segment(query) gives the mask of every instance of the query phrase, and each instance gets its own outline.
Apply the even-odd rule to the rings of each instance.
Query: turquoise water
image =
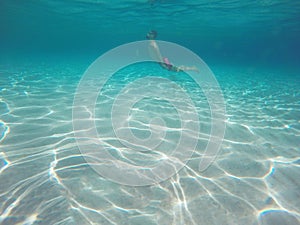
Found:
[[[98,1],[4,1],[0,3],[0,224],[150,224],[208,224],[291,225],[300,224],[299,146],[300,142],[300,41],[300,3],[296,1],[170,1],[166,0]],[[226,126],[225,135],[216,159],[205,171],[199,171],[199,164],[209,140],[212,127],[212,109],[204,92],[188,73],[167,71],[155,62],[136,63],[120,70],[111,77],[104,86],[95,103],[95,123],[100,139],[109,146],[111,155],[120,160],[138,166],[152,168],[173,152],[179,141],[183,123],[175,106],[162,99],[145,96],[146,90],[166,89],[163,83],[148,82],[139,93],[144,98],[132,106],[128,119],[132,134],[143,139],[151,135],[150,128],[157,132],[166,131],[161,144],[152,149],[133,151],[117,137],[112,127],[112,110],[119,93],[136,80],[151,75],[169,80],[173,86],[169,92],[177,104],[185,105],[183,97],[177,94],[177,85],[190,97],[195,107],[200,126],[198,137],[192,131],[189,135],[197,140],[195,151],[185,166],[169,178],[155,184],[144,186],[123,185],[97,173],[87,162],[86,155],[80,151],[73,126],[74,101],[75,93],[86,70],[99,56],[113,48],[125,43],[144,40],[147,32],[154,28],[158,33],[158,39],[179,44],[191,50],[204,60],[213,73],[220,86],[226,107],[225,121]],[[150,123],[152,118],[160,118],[165,122],[164,126]],[[182,144],[188,151],[191,144],[187,142]],[[198,76],[206,77],[201,69]],[[167,55],[171,62],[173,55]],[[98,85],[91,83],[91,88]]]

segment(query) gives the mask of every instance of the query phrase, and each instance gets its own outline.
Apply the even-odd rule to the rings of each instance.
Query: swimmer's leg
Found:
[[[178,71],[196,71],[194,72],[200,73],[199,69],[195,66],[186,66],[182,65],[177,67],[178,69]]]

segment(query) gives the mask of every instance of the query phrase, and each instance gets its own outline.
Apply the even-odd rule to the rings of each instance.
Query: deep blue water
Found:
[[[296,66],[300,59],[300,46],[299,42],[300,36],[300,2],[291,0],[271,0],[253,1],[247,0],[242,2],[233,0],[219,1],[183,1],[161,0],[114,1],[110,2],[104,1],[41,1],[37,3],[33,1],[3,0],[0,4],[0,47],[5,54],[21,53],[36,54],[75,54],[79,55],[92,54],[96,56],[111,48],[125,43],[144,39],[146,33],[151,29],[158,30],[158,39],[174,42],[190,48],[206,60],[213,60],[223,61],[261,63],[270,65],[275,64],[292,64]]]
[[[0,5],[0,224],[11,225],[52,224],[126,224],[223,225],[300,225],[299,165],[300,159],[300,2],[291,0],[262,0],[258,1],[216,0],[123,0],[95,0],[41,1],[1,0]],[[144,40],[149,30],[157,30],[157,39],[179,44],[197,54],[206,63],[191,60],[184,54],[176,56],[176,51],[162,52],[175,65],[196,66],[200,72],[168,71],[155,62],[136,63],[120,69],[109,78],[100,90],[101,84],[113,67],[128,58],[142,55],[142,49],[137,49],[120,58],[93,62],[104,53],[123,44]],[[199,162],[209,156],[205,152],[210,143],[217,143],[215,136],[222,140],[217,156],[205,171],[199,170]],[[107,157],[101,162],[99,154],[85,150],[99,141],[118,163]],[[214,118],[226,126],[224,138],[212,133]],[[128,164],[147,169],[137,176],[130,174]],[[177,164],[175,154],[185,165],[169,176]],[[156,182],[145,185],[143,178],[150,178],[154,173]],[[155,170],[155,166],[167,161],[171,166]],[[159,48],[164,49],[163,42],[158,42]],[[176,153],[175,149],[181,143],[181,149]],[[95,97],[94,102],[90,103],[91,96]],[[218,97],[210,101],[210,96]],[[97,133],[93,137],[94,126]],[[86,138],[86,133],[94,138]]]

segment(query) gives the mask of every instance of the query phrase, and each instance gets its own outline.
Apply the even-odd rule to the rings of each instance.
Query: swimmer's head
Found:
[[[154,40],[157,36],[157,32],[154,30],[152,30],[148,32],[146,36],[146,38],[150,40]]]

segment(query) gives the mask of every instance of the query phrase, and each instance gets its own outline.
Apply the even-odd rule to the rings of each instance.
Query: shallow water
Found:
[[[300,182],[299,157],[300,130],[299,55],[297,38],[299,34],[298,4],[293,1],[262,1],[258,3],[229,1],[213,2],[184,1],[176,4],[172,1],[117,1],[110,3],[99,1],[77,1],[66,3],[55,1],[31,2],[3,1],[1,10],[1,29],[6,31],[1,41],[0,88],[0,224],[198,224],[236,224],[291,225],[300,224]],[[142,40],[146,32],[154,27],[162,39],[179,43],[189,48],[205,60],[213,72],[221,88],[226,106],[226,129],[224,139],[217,157],[206,171],[198,171],[199,163],[209,139],[211,128],[211,114],[210,107],[202,90],[186,73],[163,70],[158,64],[149,62],[134,64],[119,71],[106,83],[97,99],[95,111],[96,119],[95,125],[101,137],[111,148],[110,153],[119,160],[150,168],[160,162],[162,154],[171,154],[182,131],[178,111],[174,110],[174,105],[160,99],[145,98],[135,104],[130,113],[130,125],[133,134],[141,138],[148,137],[151,119],[158,117],[165,121],[167,129],[161,144],[151,153],[148,148],[139,152],[128,149],[117,139],[111,124],[111,110],[118,93],[127,85],[150,74],[165,78],[179,85],[189,96],[196,108],[200,125],[195,151],[186,165],[177,173],[162,182],[145,186],[131,186],[118,184],[95,172],[79,149],[72,123],[73,99],[81,78],[90,64],[104,52],[128,41]],[[182,101],[175,88],[172,93],[177,103]],[[143,89],[152,88],[153,84],[149,82]],[[176,29],[169,28],[178,23]]]

